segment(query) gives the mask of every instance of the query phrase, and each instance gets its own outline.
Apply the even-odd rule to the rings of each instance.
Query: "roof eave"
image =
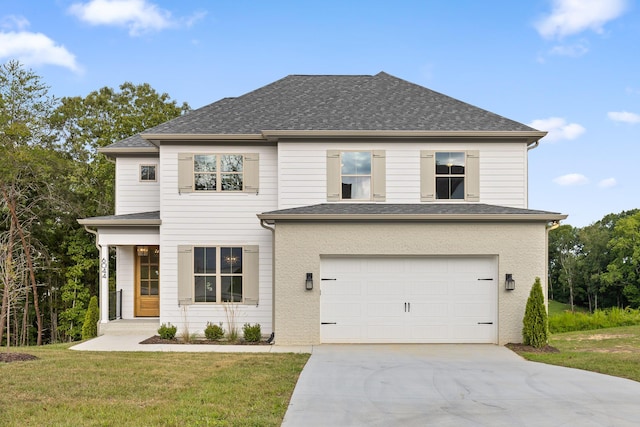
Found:
[[[435,130],[431,131],[419,130],[262,130],[263,138],[270,141],[276,141],[282,139],[291,139],[295,138],[308,139],[344,138],[363,139],[371,138],[418,139],[451,139],[468,138],[494,140],[510,140],[519,139],[524,142],[531,143],[537,141],[545,136],[547,132],[534,130],[530,131],[449,131]]]
[[[536,221],[548,222],[549,221],[558,221],[566,219],[568,215],[548,213],[550,214],[277,214],[262,213],[257,215],[260,220],[283,220],[330,221],[435,221],[490,221],[497,222],[501,221],[516,222],[521,221],[525,222]]]
[[[179,133],[157,134],[148,133],[139,135],[146,140],[155,144],[159,144],[163,142],[168,142],[181,141],[179,142],[192,141],[196,142],[205,141],[266,141],[262,134],[197,134]]]
[[[87,218],[85,219],[78,219],[77,222],[81,225],[96,227],[113,227],[117,226],[128,227],[157,227],[161,225],[161,219],[124,219],[120,220],[116,219],[97,219]]]
[[[126,155],[149,154],[159,154],[159,147],[103,147],[98,149],[98,152],[106,155],[110,157],[113,157],[117,155]]]

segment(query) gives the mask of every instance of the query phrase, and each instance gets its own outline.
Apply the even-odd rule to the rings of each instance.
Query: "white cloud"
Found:
[[[0,32],[0,58],[7,59],[17,59],[22,63],[26,65],[36,66],[50,64],[67,68],[77,73],[82,73],[82,69],[76,61],[75,55],[69,52],[64,46],[57,44],[47,36],[41,33],[35,33],[23,31],[17,32],[11,31],[9,32]]]
[[[570,45],[558,45],[553,47],[549,52],[550,54],[555,55],[573,57],[578,57],[582,56],[587,53],[589,49],[586,42],[582,42]]]
[[[631,124],[635,124],[640,123],[640,114],[623,111],[619,112],[608,112],[607,114],[609,119],[618,122],[622,122]]]
[[[0,28],[22,30],[28,28],[30,24],[28,20],[22,16],[14,15],[7,15],[2,18],[0,22]]]
[[[74,3],[69,8],[69,12],[90,25],[110,25],[128,28],[130,35],[135,36],[146,32],[162,30],[176,25],[171,16],[170,12],[160,8],[156,5],[145,0],[91,0],[86,3]],[[196,15],[195,20],[200,19]]]
[[[617,182],[615,178],[611,177],[611,178],[604,179],[599,182],[598,185],[599,188],[609,188],[613,187],[617,185]]]
[[[535,26],[541,36],[548,38],[561,37],[579,33],[586,30],[591,30],[597,33],[602,33],[604,24],[620,16],[627,8],[628,0],[553,0],[553,8],[551,13],[536,23]]]
[[[552,142],[562,140],[572,140],[580,136],[585,132],[585,128],[579,124],[575,123],[568,123],[564,118],[554,117],[544,119],[539,119],[535,120],[528,125],[533,128],[548,132],[547,136],[543,139],[543,142]]]
[[[589,181],[587,177],[581,174],[576,173],[572,173],[554,178],[553,181],[557,184],[564,186],[568,186],[581,185],[588,183]]]

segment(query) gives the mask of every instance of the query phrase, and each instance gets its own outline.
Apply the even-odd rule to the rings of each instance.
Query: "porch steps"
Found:
[[[131,335],[146,335],[150,336],[157,335],[157,331],[160,325],[158,318],[147,318],[143,319],[122,319],[111,321],[107,323],[98,323],[98,335],[124,336]]]

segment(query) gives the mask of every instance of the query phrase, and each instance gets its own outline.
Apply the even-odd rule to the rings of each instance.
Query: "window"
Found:
[[[242,281],[243,283],[242,258],[243,252],[241,247],[193,247],[194,294],[196,302],[242,302],[243,298]]]
[[[367,151],[361,152],[341,152],[341,199],[371,200],[371,152]]]
[[[465,152],[436,152],[435,157],[435,161],[436,199],[464,199],[465,195],[464,189],[465,173]]]
[[[178,297],[180,305],[187,305],[195,303],[227,303],[258,304],[258,246],[253,245],[237,246],[178,246]]]
[[[420,152],[421,182],[421,202],[431,202],[445,200],[455,201],[478,202],[480,189],[479,182],[479,151],[475,150],[459,151],[438,151],[424,150]]]
[[[196,191],[243,191],[243,155],[231,154],[218,155],[214,154],[196,154],[194,157],[194,187]]]
[[[178,188],[180,193],[205,192],[235,192],[258,193],[259,171],[259,154],[229,154],[209,153],[203,154],[180,153],[178,157]]]
[[[328,150],[327,155],[327,201],[351,201],[384,201],[386,197],[386,161],[385,152],[381,150],[367,151],[348,151]]]
[[[155,182],[157,178],[156,177],[156,165],[140,165],[140,181],[147,182]]]

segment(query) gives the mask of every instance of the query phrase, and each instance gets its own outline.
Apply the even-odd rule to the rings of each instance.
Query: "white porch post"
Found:
[[[109,323],[109,245],[101,245],[100,268],[100,289],[99,294],[100,300],[99,304],[100,308],[100,323]]]

